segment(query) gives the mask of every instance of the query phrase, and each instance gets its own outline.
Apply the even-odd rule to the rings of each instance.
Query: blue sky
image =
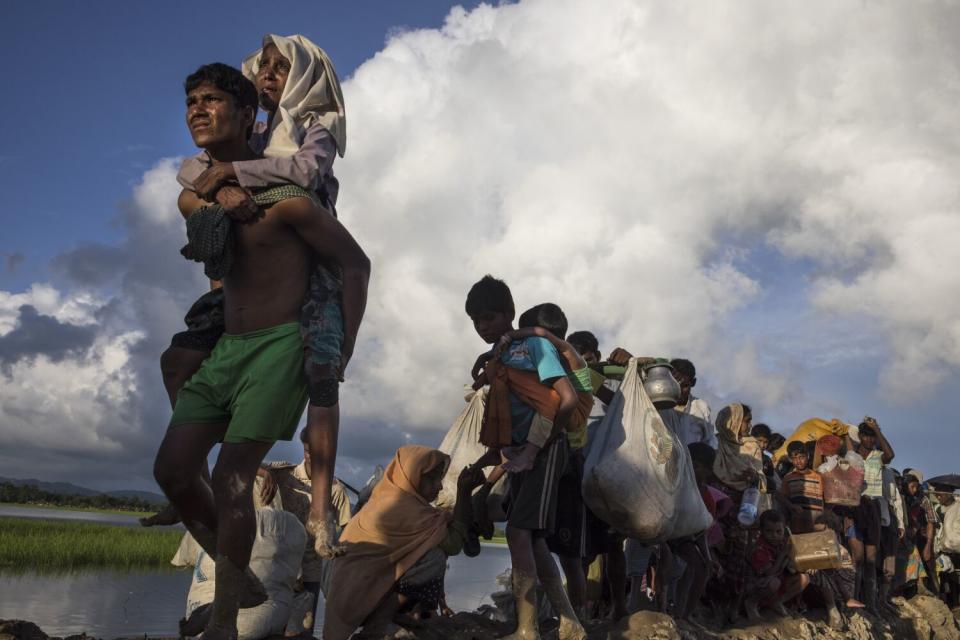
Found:
[[[891,434],[899,465],[955,472],[956,424],[951,401],[960,391],[960,191],[955,106],[960,100],[960,6],[941,0],[917,5],[815,0],[771,13],[765,1],[608,0],[601,11],[589,0],[526,0],[494,4],[421,2],[296,3],[16,3],[7,7],[0,31],[7,63],[0,155],[0,401],[0,468],[10,475],[85,481],[100,488],[153,487],[148,467],[169,416],[156,361],[204,285],[199,269],[179,258],[184,229],[176,210],[176,159],[195,151],[183,123],[182,79],[201,64],[218,61],[236,64],[257,47],[264,32],[305,34],[328,51],[344,83],[349,153],[336,161],[341,217],[374,261],[370,303],[344,392],[339,474],[357,483],[402,442],[436,444],[462,407],[461,385],[482,345],[461,310],[466,289],[487,271],[506,279],[520,309],[551,299],[564,307],[572,328],[594,330],[605,353],[619,345],[641,354],[690,357],[700,369],[698,392],[717,410],[734,399],[755,406],[755,418],[784,433],[811,416],[855,421],[873,414]],[[298,444],[278,444],[271,457],[295,457]]]
[[[7,65],[8,97],[0,103],[0,121],[5,122],[0,164],[0,187],[7,195],[0,211],[4,226],[0,252],[5,256],[20,253],[26,258],[14,272],[0,270],[0,287],[17,290],[48,276],[47,260],[67,248],[87,242],[115,242],[122,232],[113,224],[119,204],[129,198],[132,186],[158,158],[189,154],[195,149],[183,124],[183,79],[200,64],[219,60],[239,67],[240,60],[258,47],[265,29],[279,34],[304,33],[327,50],[344,81],[358,65],[382,48],[389,33],[396,30],[440,26],[453,3],[428,0],[409,2],[386,1],[347,3],[319,1],[265,3],[245,1],[225,3],[100,1],[87,3],[45,2],[13,3],[6,7],[1,32]],[[260,14],[269,5],[269,17]]]

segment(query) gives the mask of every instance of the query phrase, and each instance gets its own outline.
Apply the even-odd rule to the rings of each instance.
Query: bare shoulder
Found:
[[[268,211],[268,215],[275,217],[289,225],[296,227],[307,225],[314,225],[332,222],[336,220],[331,213],[306,196],[286,198],[272,206]]]
[[[209,204],[203,200],[194,192],[187,189],[183,189],[178,198],[178,208],[185,219],[199,209]]]

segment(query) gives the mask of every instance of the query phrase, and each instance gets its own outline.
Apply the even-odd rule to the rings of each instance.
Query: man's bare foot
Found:
[[[154,515],[146,517],[139,518],[139,522],[143,527],[160,526],[168,526],[177,524],[181,522],[180,515],[172,505],[169,504]]]
[[[770,607],[776,614],[782,617],[786,617],[789,615],[787,610],[782,602],[773,602]]]
[[[509,447],[502,449],[503,456],[508,460],[501,466],[507,471],[513,473],[517,473],[533,469],[535,457],[541,448],[528,442],[523,445],[516,447]]]
[[[321,519],[315,519],[312,513],[307,523],[306,530],[315,537],[314,549],[318,556],[324,559],[331,559],[343,555],[345,550],[343,546],[339,544],[338,540],[336,523],[332,512]]]
[[[558,640],[587,640],[588,636],[583,626],[576,620],[561,618],[557,634]]]
[[[838,630],[842,630],[843,626],[843,619],[840,613],[835,606],[828,609],[828,625],[831,629]]]
[[[239,607],[242,609],[252,608],[264,603],[268,598],[268,594],[264,586],[260,580],[248,566],[244,572],[244,587],[239,596]]]
[[[188,618],[181,619],[179,623],[179,631],[181,637],[189,637],[196,636],[202,633],[208,624],[212,610],[212,603],[208,603],[198,607],[192,611]]]

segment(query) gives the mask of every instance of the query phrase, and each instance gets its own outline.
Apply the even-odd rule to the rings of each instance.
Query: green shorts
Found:
[[[303,345],[299,323],[294,322],[238,335],[224,334],[199,370],[179,391],[170,426],[199,423],[230,423],[222,442],[269,442],[292,439],[307,402],[307,387],[303,367]]]

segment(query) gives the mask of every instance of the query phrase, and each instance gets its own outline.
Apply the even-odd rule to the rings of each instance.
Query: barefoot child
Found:
[[[783,516],[775,510],[770,510],[763,513],[759,518],[760,535],[749,559],[754,576],[745,586],[745,595],[744,606],[751,621],[758,621],[760,617],[758,605],[768,606],[781,616],[787,615],[784,603],[800,594],[809,582],[808,576],[790,571],[790,545]]]
[[[338,79],[328,56],[307,38],[298,35],[287,37],[266,35],[262,47],[243,62],[243,72],[256,86],[260,105],[268,114],[268,121],[255,123],[249,143],[253,151],[265,157],[231,162],[215,162],[206,152],[186,160],[178,176],[181,185],[201,198],[221,204],[235,222],[250,221],[258,209],[251,205],[249,190],[290,183],[316,193],[321,205],[334,215],[339,186],[331,168],[336,155],[345,153],[346,133],[343,99]],[[308,425],[310,436],[313,499],[307,529],[318,555],[327,558],[337,555],[335,514],[331,502],[339,419],[338,386],[353,351],[363,305],[361,301],[341,297],[340,290],[351,289],[343,279],[352,276],[320,264],[312,275],[300,321],[305,344],[305,368],[309,385]],[[165,384],[173,405],[179,388],[194,374],[222,334],[222,295],[216,287],[196,302],[186,319],[189,330],[176,335],[161,360]]]

